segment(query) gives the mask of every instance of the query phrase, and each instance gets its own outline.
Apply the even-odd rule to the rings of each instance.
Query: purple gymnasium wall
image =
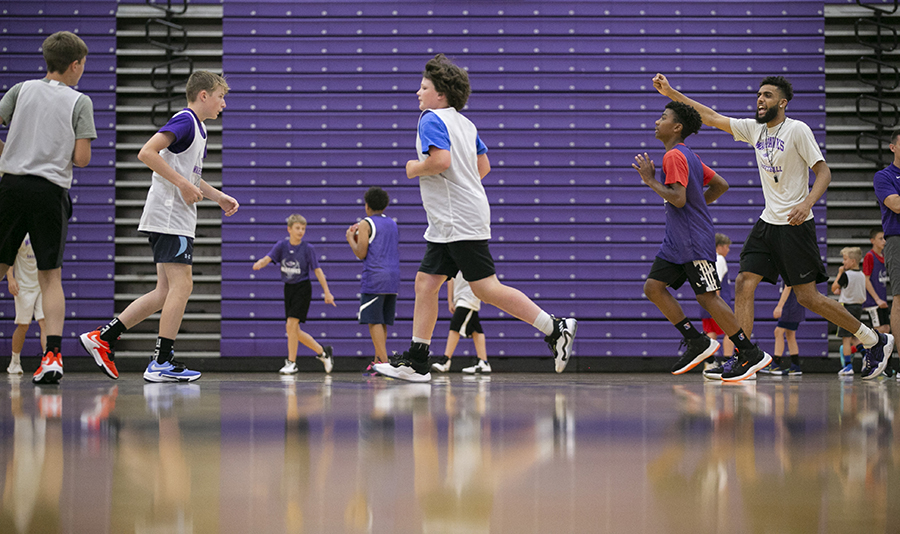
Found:
[[[81,355],[83,351],[78,345],[77,335],[112,317],[114,292],[115,142],[116,32],[116,2],[112,0],[81,0],[77,2],[30,0],[0,3],[0,93],[4,93],[16,83],[26,80],[42,78],[47,71],[40,49],[44,39],[56,31],[65,30],[74,32],[84,40],[89,49],[85,72],[76,89],[92,97],[98,138],[92,142],[92,158],[89,167],[75,170],[71,196],[73,205],[63,266],[63,286],[67,300],[63,347],[63,355]],[[0,284],[0,355],[9,355],[15,313],[13,301],[5,281]],[[38,327],[33,325],[23,353],[28,357],[39,353]],[[2,137],[7,137],[4,127]]]
[[[230,0],[224,4],[224,68],[231,86],[224,115],[223,187],[243,204],[240,212],[223,223],[222,356],[284,355],[282,290],[277,266],[255,273],[249,267],[285,234],[285,217],[296,211],[310,221],[305,239],[314,245],[338,307],[325,306],[317,284],[306,330],[324,344],[334,344],[336,356],[371,356],[368,328],[355,324],[361,267],[344,239],[345,228],[364,216],[362,195],[370,185],[384,186],[393,198],[387,213],[400,224],[402,273],[397,322],[390,330],[389,350],[403,350],[411,333],[415,271],[424,250],[425,217],[415,180],[405,179],[404,162],[415,157],[416,93],[426,60],[441,51],[469,70],[473,92],[466,110],[488,147],[493,170],[483,181],[492,206],[492,251],[501,280],[522,290],[551,314],[576,316],[580,322],[575,354],[586,356],[671,356],[677,344],[676,334],[641,289],[664,232],[662,201],[643,185],[630,165],[636,153],[647,151],[659,165],[664,148],[653,136],[654,123],[668,100],[652,89],[651,77],[665,72],[677,88],[730,116],[752,117],[759,80],[770,73],[788,75],[796,91],[789,115],[808,123],[824,143],[824,23],[822,2],[560,2],[279,2]],[[753,150],[716,130],[705,128],[688,143],[733,186],[711,209],[719,230],[735,240],[728,260],[734,277],[742,244],[763,206]],[[548,356],[541,334],[489,305],[482,312],[490,356]],[[758,290],[756,338],[770,351],[776,293],[766,284]],[[827,350],[825,323],[810,319],[799,330],[802,355],[824,355]],[[444,300],[433,341],[436,352],[442,349],[449,317]],[[676,292],[690,318],[698,316],[698,306],[687,286]],[[825,200],[816,212],[821,248],[824,257]],[[473,351],[464,341],[457,354]]]

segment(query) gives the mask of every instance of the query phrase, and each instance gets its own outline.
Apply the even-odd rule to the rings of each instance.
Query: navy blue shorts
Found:
[[[192,265],[193,245],[193,238],[175,235],[151,232],[147,232],[152,250],[155,263],[175,263]]]
[[[373,294],[363,293],[360,297],[360,305],[358,313],[358,318],[359,324],[378,324],[393,325],[396,312],[396,306],[397,294]]]
[[[782,328],[786,330],[793,331],[797,331],[799,327],[800,322],[794,322],[782,321],[778,320],[777,327]]]

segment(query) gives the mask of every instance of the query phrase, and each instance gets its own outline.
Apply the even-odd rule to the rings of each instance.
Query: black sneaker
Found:
[[[413,355],[408,351],[400,355],[396,355],[387,363],[378,363],[373,366],[375,371],[384,376],[395,378],[412,382],[427,382],[431,380],[430,367],[428,360],[428,354],[426,353],[424,358]]]
[[[672,374],[679,375],[687,372],[716,352],[720,345],[717,341],[705,336],[682,340],[681,345],[686,347],[684,353],[672,369]]]
[[[767,353],[762,350],[755,344],[753,348],[745,351],[737,351],[737,360],[729,370],[722,374],[723,381],[731,382],[744,380],[754,376],[756,372],[770,364],[773,358]]]
[[[864,358],[864,368],[862,374],[863,380],[869,380],[877,377],[886,369],[894,347],[894,337],[890,334],[878,333],[879,340],[876,345],[868,349],[867,355]]]

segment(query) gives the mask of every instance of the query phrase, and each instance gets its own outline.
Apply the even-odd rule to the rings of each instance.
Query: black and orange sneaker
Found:
[[[762,350],[755,344],[752,349],[744,351],[737,351],[737,359],[734,363],[731,368],[722,374],[722,380],[728,382],[733,382],[745,380],[755,375],[756,372],[770,364],[773,358],[767,353]]]
[[[80,342],[85,351],[92,356],[96,364],[100,367],[103,372],[111,378],[117,379],[119,375],[115,363],[114,349],[109,343],[100,337],[100,329],[81,334],[79,337]]]
[[[41,360],[41,364],[35,372],[32,381],[36,384],[58,384],[63,375],[63,367],[61,354],[48,350]]]

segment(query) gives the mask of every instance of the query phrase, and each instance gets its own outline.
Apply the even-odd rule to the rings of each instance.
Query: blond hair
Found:
[[[858,263],[862,260],[863,256],[861,249],[858,247],[846,247],[841,250],[842,257],[848,257],[854,260]]]
[[[224,77],[209,71],[203,70],[199,70],[192,73],[186,85],[186,96],[189,103],[194,102],[202,91],[206,91],[210,93],[221,87],[227,94],[229,87]]]
[[[286,220],[288,227],[292,227],[294,224],[299,223],[303,226],[307,226],[307,221],[302,215],[294,213],[290,215]]]

